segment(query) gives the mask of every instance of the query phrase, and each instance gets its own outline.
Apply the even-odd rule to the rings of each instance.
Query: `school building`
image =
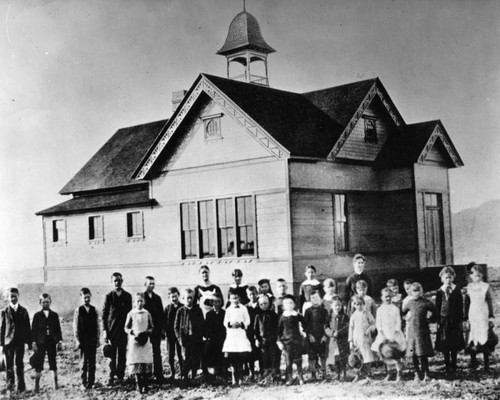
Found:
[[[411,123],[405,121],[380,80],[375,78],[304,93],[296,93],[274,89],[269,84],[267,59],[275,50],[264,40],[258,22],[250,13],[242,11],[231,22],[225,44],[217,53],[227,59],[227,78],[201,73],[188,90],[173,93],[173,113],[169,119],[119,129],[60,191],[68,200],[37,213],[43,220],[45,262],[44,273],[46,286],[56,290],[65,285],[86,286],[108,290],[111,272],[122,271],[126,285],[141,286],[146,275],[155,275],[158,285],[193,286],[199,282],[198,268],[205,263],[211,268],[211,281],[223,287],[232,282],[231,270],[241,268],[246,283],[254,283],[264,276],[272,280],[283,278],[297,286],[303,279],[304,266],[314,264],[320,277],[344,278],[352,271],[351,256],[362,252],[367,258],[367,269],[372,275],[413,272],[429,267],[453,263],[453,251],[448,170],[464,165],[447,132],[440,120]]]

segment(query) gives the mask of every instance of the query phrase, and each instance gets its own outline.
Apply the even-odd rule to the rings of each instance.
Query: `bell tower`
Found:
[[[254,16],[247,12],[244,4],[244,10],[235,16],[230,25],[225,43],[222,47],[216,54],[225,56],[227,61],[227,77],[230,79],[267,86],[269,86],[268,70],[267,59],[269,54],[276,51],[266,43],[262,36],[259,24]],[[236,67],[239,67],[239,71],[235,71]]]

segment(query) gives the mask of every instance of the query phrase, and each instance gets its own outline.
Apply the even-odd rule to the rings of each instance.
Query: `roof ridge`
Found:
[[[117,130],[117,131],[125,129],[128,129],[135,128],[152,124],[163,122],[167,123],[168,122],[170,118],[164,118],[166,119],[161,119],[153,121],[147,122],[129,126],[122,127]]]
[[[355,81],[348,83],[330,87],[309,91],[300,93],[306,95],[308,94],[326,90],[338,89],[346,86],[350,86],[351,85],[374,81],[373,82],[379,81],[381,80],[377,77],[374,78],[366,79],[365,80]]]

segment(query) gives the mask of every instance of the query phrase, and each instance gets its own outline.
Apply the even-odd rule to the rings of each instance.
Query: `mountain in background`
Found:
[[[454,264],[466,264],[471,261],[487,264],[492,267],[500,267],[500,200],[491,200],[475,208],[466,209],[452,215],[454,259]]]

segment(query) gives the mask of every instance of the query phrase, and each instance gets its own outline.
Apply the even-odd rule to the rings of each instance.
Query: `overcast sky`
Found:
[[[189,87],[200,72],[226,76],[225,58],[214,54],[223,45],[231,19],[242,10],[242,0],[151,0],[147,1],[89,0],[0,0],[0,134],[0,220],[2,224],[0,231],[0,268],[43,266],[41,218],[34,216],[35,212],[66,200],[57,193],[118,128],[168,118],[171,113],[171,92]],[[405,120],[409,123],[441,118],[465,163],[465,167],[451,171],[452,209],[456,211],[500,198],[500,130],[500,2],[484,0],[394,1],[378,0],[247,0],[247,10],[259,21],[265,40],[278,51],[269,57],[270,84],[274,88],[302,92],[379,76]]]

